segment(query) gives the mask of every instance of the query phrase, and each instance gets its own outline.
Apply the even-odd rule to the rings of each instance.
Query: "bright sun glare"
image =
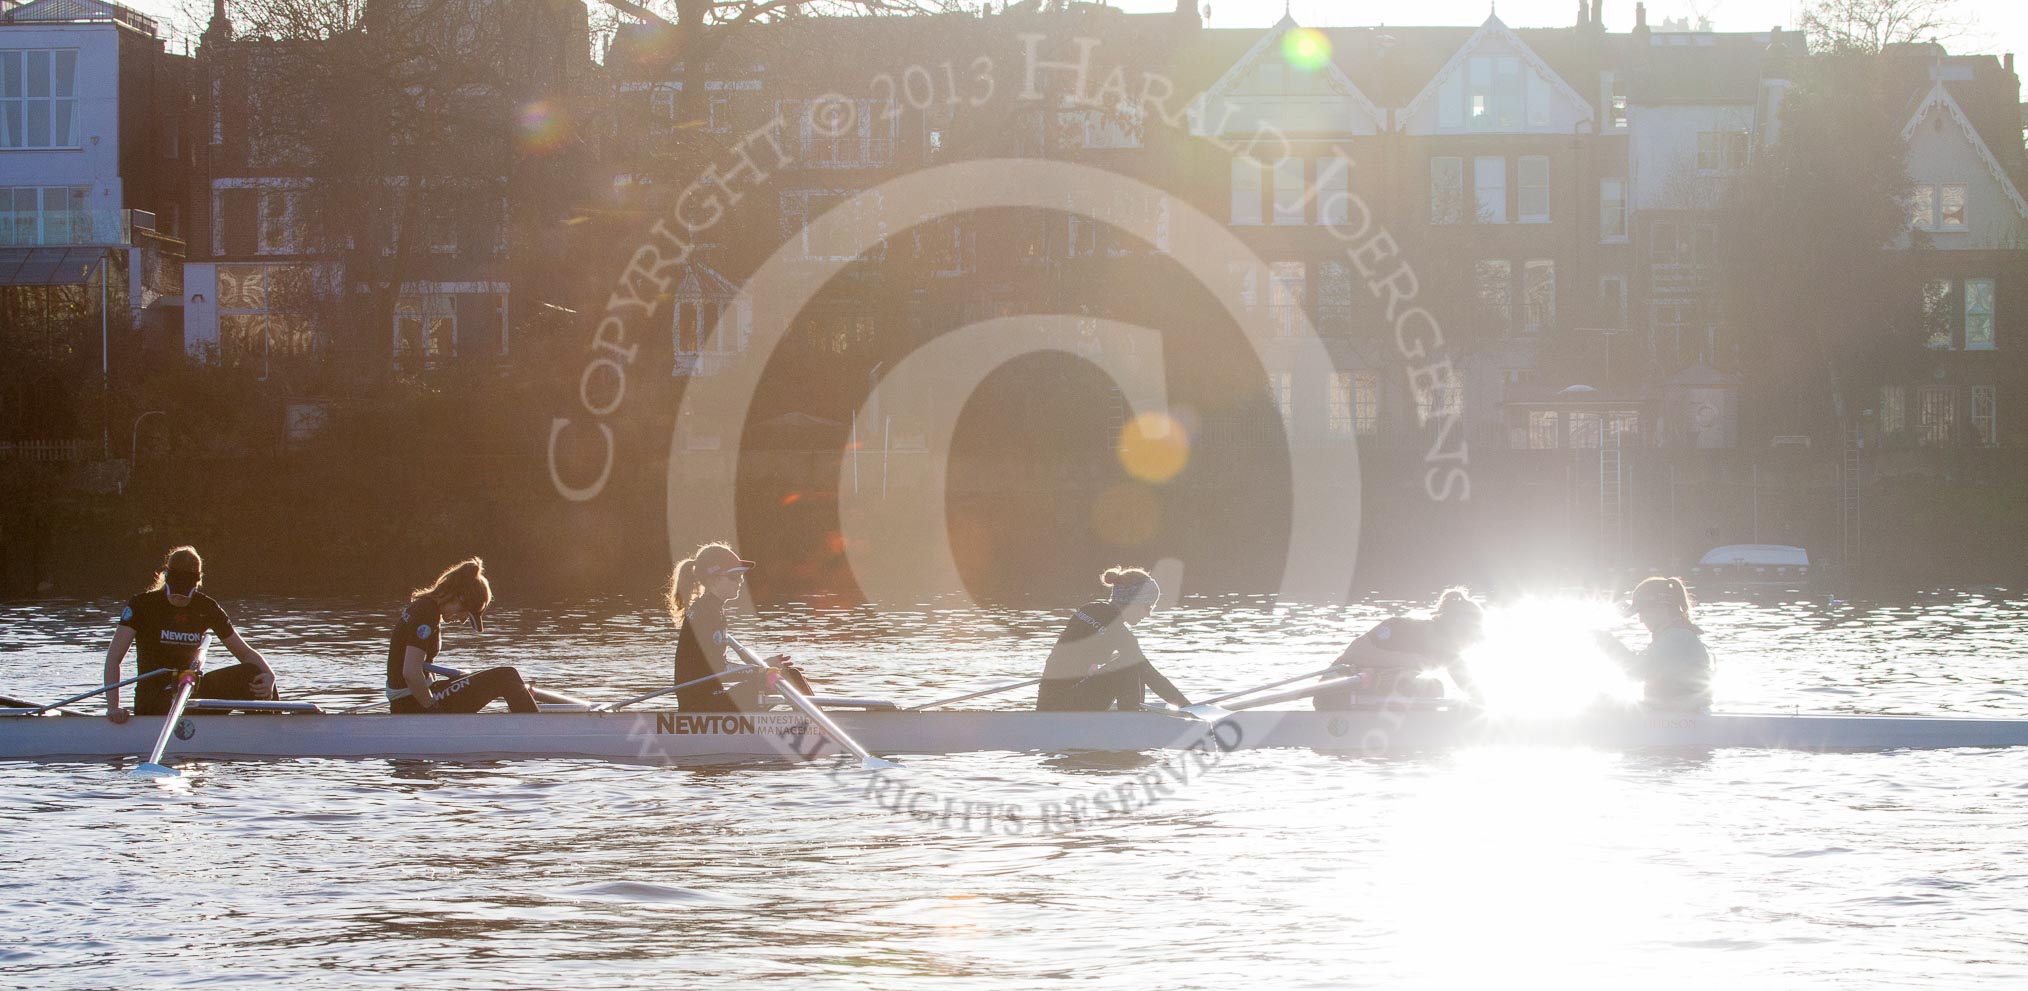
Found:
[[[1640,697],[1640,687],[1598,649],[1592,638],[1592,630],[1608,629],[1623,635],[1624,622],[1610,604],[1572,599],[1531,597],[1487,611],[1484,640],[1464,655],[1482,702],[1490,711],[1529,716],[1569,715],[1604,699],[1632,702]]]

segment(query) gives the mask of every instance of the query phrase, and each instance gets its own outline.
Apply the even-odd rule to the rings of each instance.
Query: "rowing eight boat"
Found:
[[[1221,750],[1279,747],[1358,753],[1408,752],[1474,745],[1542,744],[1624,749],[1644,748],[1846,750],[2028,746],[2028,719],[1820,714],[1671,714],[1616,709],[1562,718],[1491,717],[1475,711],[1442,705],[1425,708],[1378,707],[1341,712],[1249,710],[1212,722],[1159,712],[1122,713],[1001,711],[832,711],[838,727],[875,753],[1138,751],[1216,747]],[[655,764],[755,757],[810,758],[843,751],[806,717],[790,711],[753,714],[546,710],[536,714],[337,715],[316,712],[187,714],[175,727],[177,759],[302,758],[409,758],[443,760],[507,758],[590,758]],[[117,725],[93,715],[0,716],[0,759],[119,758],[145,754],[161,728],[161,717],[136,717]]]

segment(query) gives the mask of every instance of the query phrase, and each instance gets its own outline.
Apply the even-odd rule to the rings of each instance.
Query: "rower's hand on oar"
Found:
[[[272,673],[262,672],[254,677],[248,684],[250,694],[255,699],[269,699],[273,697],[274,679]]]
[[[130,717],[129,711],[122,707],[118,706],[113,706],[108,709],[106,715],[107,719],[112,723],[117,725],[126,723]]]

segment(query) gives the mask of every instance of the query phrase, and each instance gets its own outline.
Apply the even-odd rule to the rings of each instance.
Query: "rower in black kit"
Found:
[[[443,572],[431,586],[415,591],[397,621],[387,660],[386,690],[392,712],[399,714],[436,713],[476,713],[495,700],[505,701],[512,713],[535,713],[540,709],[516,667],[495,667],[453,680],[433,681],[426,667],[435,660],[442,644],[442,626],[446,621],[469,622],[475,630],[483,630],[483,613],[493,597],[480,560],[471,558]]]
[[[1146,658],[1129,626],[1145,619],[1158,600],[1161,591],[1152,576],[1142,569],[1111,569],[1100,580],[1111,588],[1109,600],[1089,602],[1074,612],[1047,659],[1037,700],[1038,711],[1102,711],[1115,708],[1129,712],[1141,709],[1148,689],[1175,706],[1188,707],[1188,699]]]
[[[137,674],[160,670],[180,671],[198,668],[213,635],[226,646],[239,663],[200,675],[191,697],[195,698],[246,701],[275,700],[274,673],[264,658],[241,638],[220,604],[197,589],[202,581],[202,561],[195,549],[187,546],[171,550],[153,587],[129,600],[122,610],[106,661],[106,684],[116,683],[129,644],[137,649]],[[178,688],[176,676],[156,676],[135,684],[135,714],[166,715]],[[116,689],[108,693],[108,717],[118,724],[128,717]]]

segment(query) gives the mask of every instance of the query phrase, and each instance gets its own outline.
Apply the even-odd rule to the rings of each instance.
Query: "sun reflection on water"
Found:
[[[1591,632],[1616,626],[1624,621],[1608,603],[1575,599],[1531,597],[1487,610],[1484,640],[1464,655],[1481,701],[1490,712],[1526,716],[1570,715],[1605,700],[1630,702],[1640,698],[1640,687],[1598,649]]]

